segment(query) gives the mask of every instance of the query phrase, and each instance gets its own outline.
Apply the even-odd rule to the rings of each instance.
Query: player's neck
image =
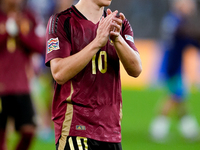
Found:
[[[80,1],[74,6],[86,17],[86,18],[96,24],[98,21],[99,23],[100,18],[101,18],[104,11],[104,7],[100,7],[97,5],[93,3],[92,4],[84,3]]]

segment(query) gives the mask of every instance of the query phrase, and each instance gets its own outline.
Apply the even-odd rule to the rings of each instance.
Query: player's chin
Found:
[[[103,2],[102,0],[103,4],[105,7],[110,5],[112,1],[113,0],[103,0]]]

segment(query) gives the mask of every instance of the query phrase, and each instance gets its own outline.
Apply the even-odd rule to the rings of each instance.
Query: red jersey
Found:
[[[122,98],[121,93],[120,68],[119,59],[112,42],[108,41],[107,45],[99,50],[85,68],[69,81],[62,85],[55,83],[55,90],[52,108],[52,119],[55,125],[55,130],[56,144],[59,139],[64,141],[67,136],[77,136],[90,138],[96,140],[110,142],[121,142],[121,128],[120,124],[121,118]],[[91,22],[73,6],[72,7],[51,17],[47,27],[46,40],[47,44],[46,53],[46,65],[49,66],[49,61],[55,58],[64,58],[79,52],[95,38],[98,25]],[[136,50],[133,40],[133,33],[130,25],[126,19],[123,23],[123,30],[122,35],[129,45],[135,50]]]
[[[33,16],[27,11],[23,11],[22,14],[23,14],[22,18],[23,18],[20,23],[19,32],[17,36],[15,37],[11,37],[7,32],[6,27],[6,23],[8,19],[7,15],[4,13],[0,11],[0,95],[17,94],[25,94],[29,93],[29,84],[27,76],[28,69],[30,69],[30,64],[29,59],[31,53],[34,52],[40,52],[40,54],[43,50],[43,47],[41,42],[38,36],[35,34],[36,22]]]

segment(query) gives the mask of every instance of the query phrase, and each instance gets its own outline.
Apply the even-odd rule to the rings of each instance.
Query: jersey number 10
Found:
[[[98,59],[98,68],[101,73],[106,73],[107,69],[107,55],[106,51],[100,51],[100,53]],[[92,59],[92,74],[96,74],[96,62],[95,64],[96,60],[95,62],[96,58],[96,54],[95,54]],[[105,57],[104,58],[104,59],[101,58]]]

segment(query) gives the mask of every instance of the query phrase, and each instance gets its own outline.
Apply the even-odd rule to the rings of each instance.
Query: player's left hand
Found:
[[[121,28],[122,28],[122,24],[125,19],[125,17],[123,13],[119,13],[119,15],[117,15],[114,17],[113,18],[111,24],[112,26],[110,32],[110,39],[114,42],[116,41],[120,34]],[[109,9],[107,9],[107,13],[108,15],[112,14],[112,11]]]

